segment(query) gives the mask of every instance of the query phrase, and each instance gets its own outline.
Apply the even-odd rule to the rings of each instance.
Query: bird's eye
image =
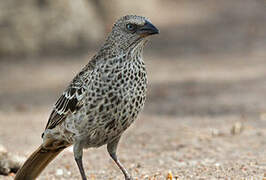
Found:
[[[136,27],[134,24],[127,24],[126,26],[127,30],[132,31],[134,31]]]

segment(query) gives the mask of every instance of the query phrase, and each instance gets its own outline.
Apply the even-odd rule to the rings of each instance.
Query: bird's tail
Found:
[[[64,148],[53,149],[51,150],[43,148],[42,144],[36,151],[31,154],[31,155],[26,161],[23,165],[18,171],[16,175],[14,180],[33,180],[37,178],[38,176],[49,163],[61,152]]]

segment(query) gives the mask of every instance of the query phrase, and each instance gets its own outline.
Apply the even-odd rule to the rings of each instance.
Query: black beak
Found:
[[[140,35],[145,37],[146,36],[155,34],[159,34],[159,30],[152,24],[148,21],[146,21],[144,25],[137,30],[137,33]]]

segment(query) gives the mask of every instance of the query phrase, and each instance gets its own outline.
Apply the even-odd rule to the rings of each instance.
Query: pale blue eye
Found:
[[[131,24],[127,24],[126,27],[129,31],[131,31],[135,30],[135,25]]]

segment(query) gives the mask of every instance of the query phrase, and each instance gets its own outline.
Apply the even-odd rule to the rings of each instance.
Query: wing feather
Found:
[[[68,114],[69,113],[73,113],[77,111],[82,105],[81,100],[83,96],[84,90],[83,88],[79,87],[69,87],[61,96],[55,104],[51,114],[48,120],[48,122],[45,129],[52,129],[65,120],[65,119]]]
[[[85,80],[83,79],[87,79],[91,77],[90,76],[88,72],[92,72],[95,66],[95,64],[97,60],[97,58],[92,58],[92,59],[79,73],[73,80],[69,87],[63,93],[55,104],[53,109],[49,118],[45,129],[51,129],[55,127],[64,121],[69,113],[73,113],[75,112],[83,106],[82,102],[84,102],[82,100],[85,94],[84,84]]]

